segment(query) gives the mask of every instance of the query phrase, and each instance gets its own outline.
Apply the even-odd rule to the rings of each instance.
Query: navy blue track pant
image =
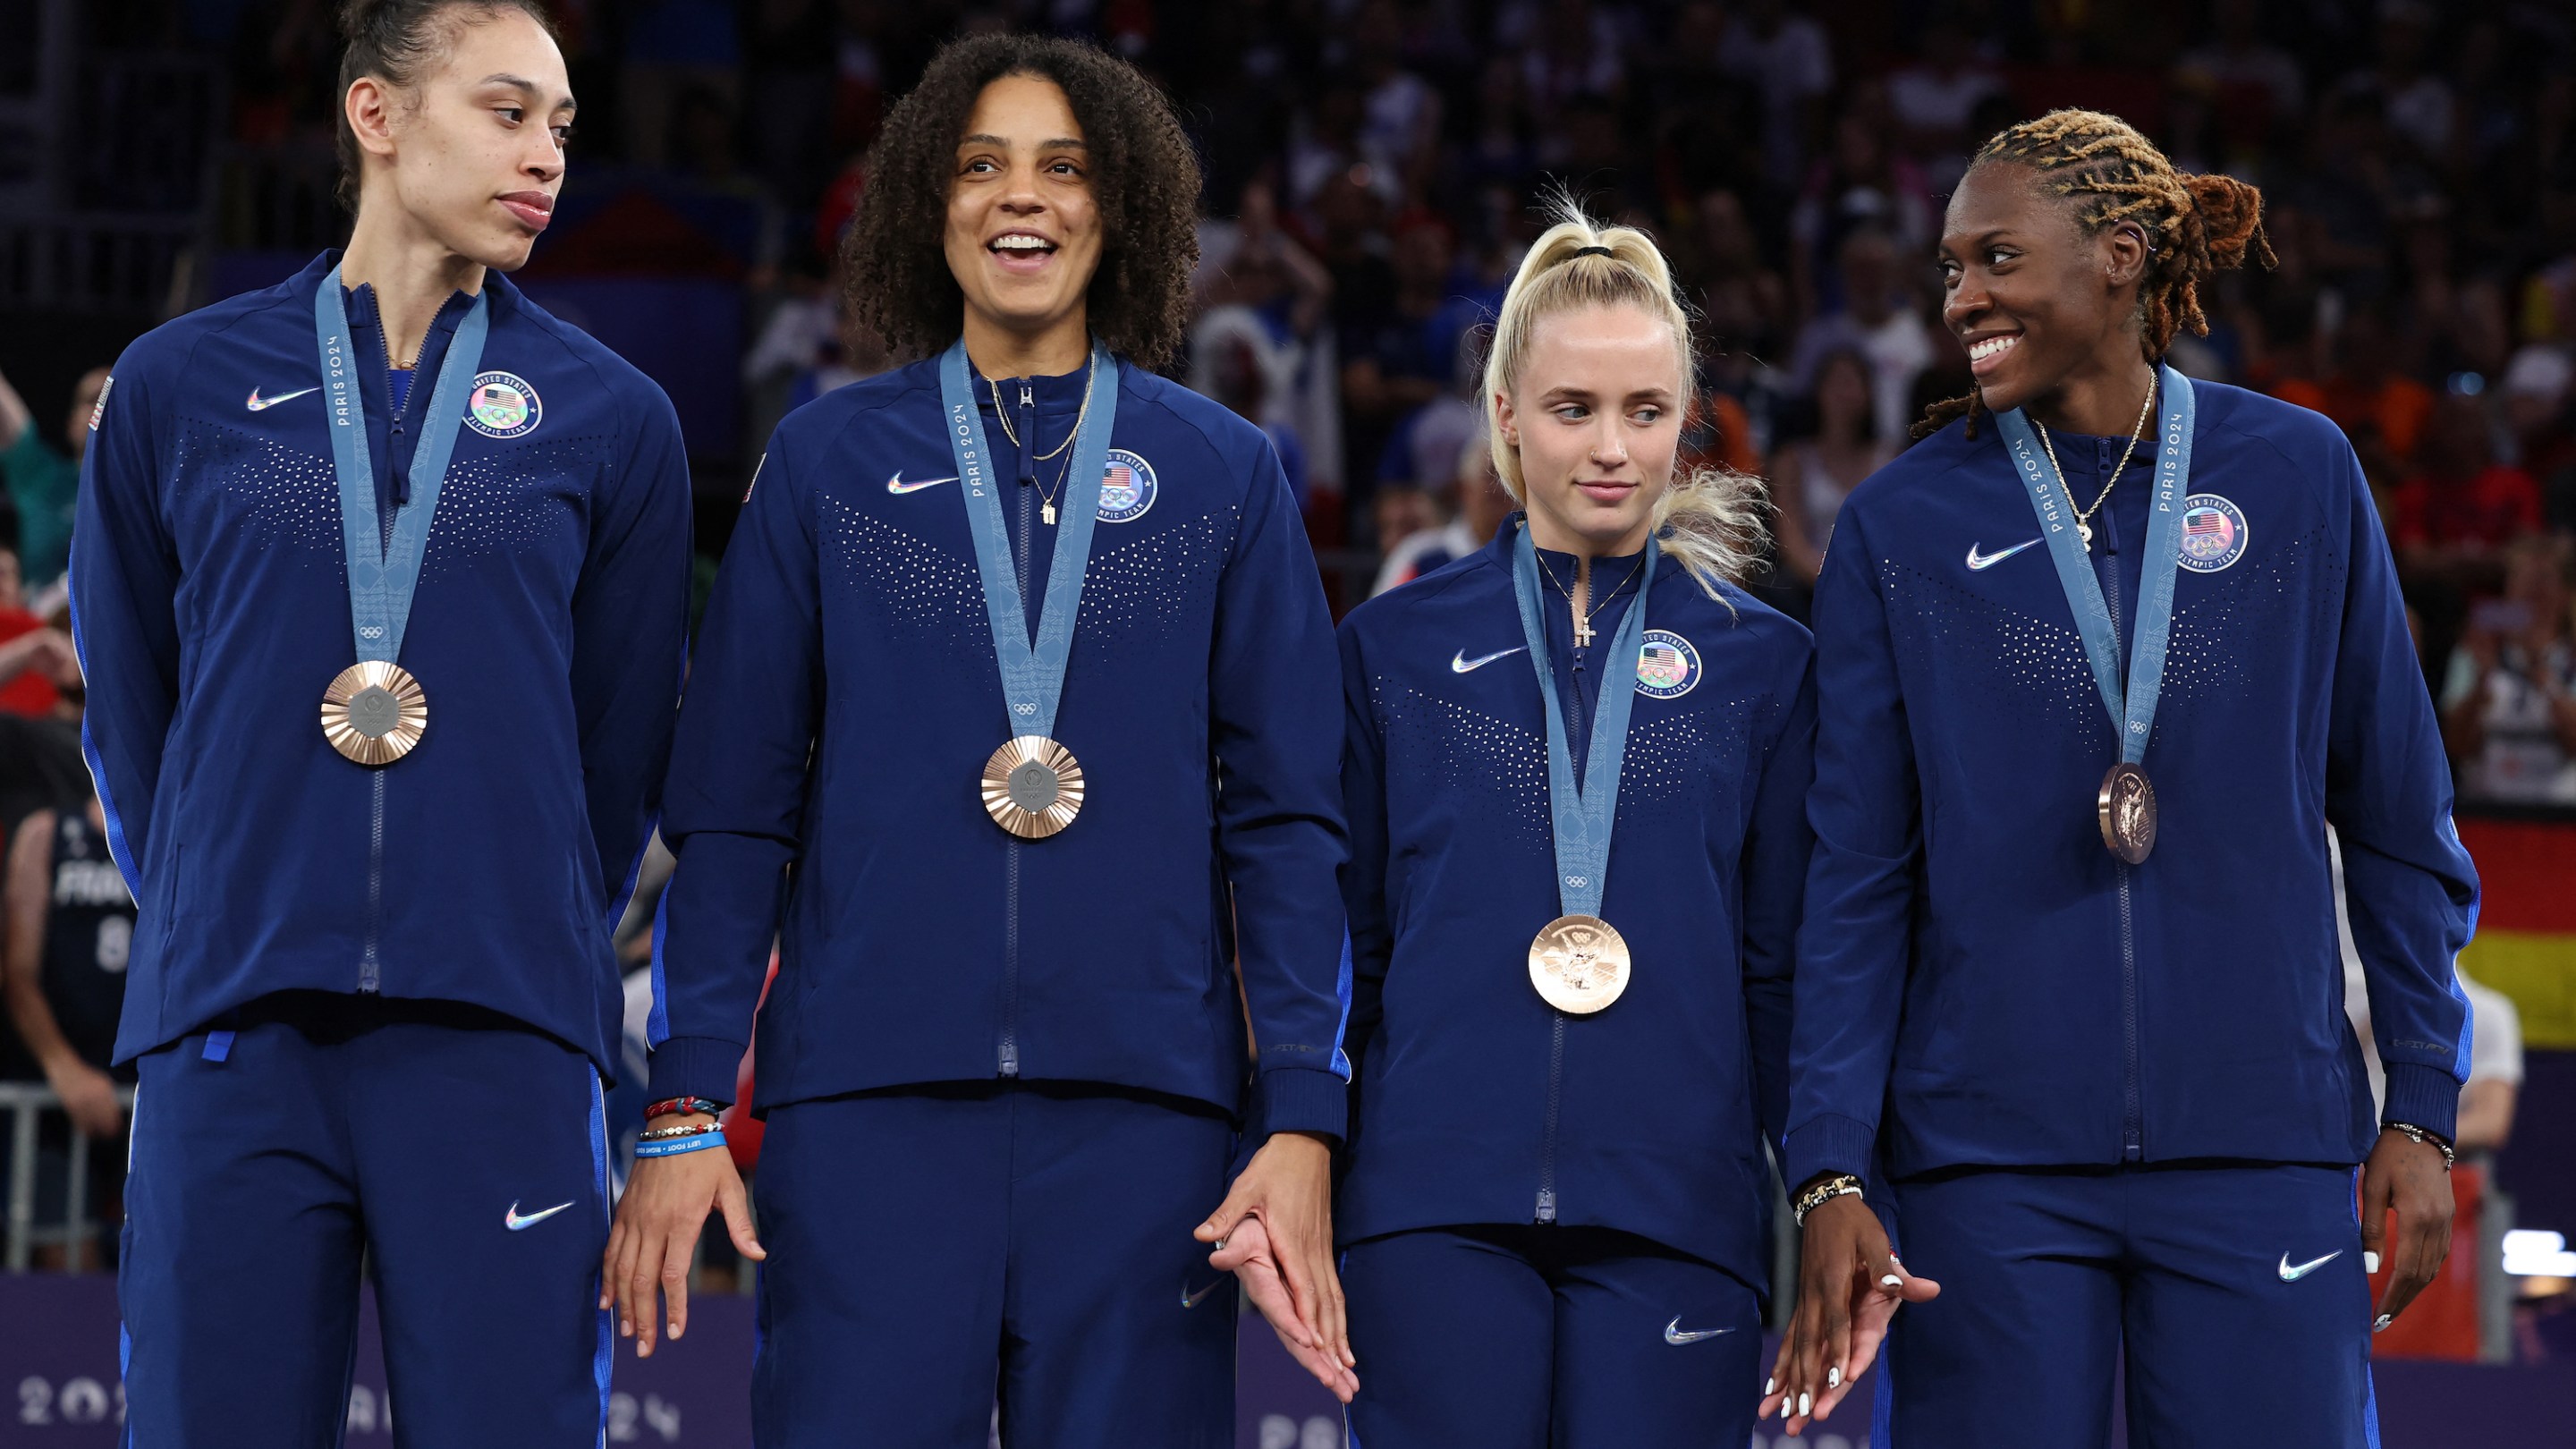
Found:
[[[475,1007],[316,995],[260,1002],[228,1033],[199,1032],[141,1058],[119,1291],[127,1341],[128,1441],[136,1449],[325,1449],[340,1443],[352,1365],[363,1254],[377,1290],[395,1443],[408,1449],[474,1446],[585,1449],[598,1443],[606,1408],[610,1322],[595,1304],[610,1207],[599,1077],[583,1053]]]
[[[1563,1226],[1465,1226],[1390,1234],[1349,1245],[1341,1268],[1361,1392],[1347,1412],[1353,1449],[1738,1449],[1751,1435],[1761,1373],[1762,1320],[1755,1291],[1725,1271],[1644,1238],[1604,1228]]]
[[[2047,1171],[1985,1170],[1895,1184],[1898,1249],[1908,1269],[1943,1285],[1939,1299],[1899,1310],[1881,1359],[1878,1449],[2096,1449],[2109,1443],[2115,1370],[2125,1364],[2129,1444],[2144,1449],[2253,1444],[2282,1449],[2375,1449],[2378,1441],[2368,1362],[2372,1305],[2361,1256],[2353,1170],[2345,1167],[2205,1165]]]
[[[794,1103],[770,1111],[755,1195],[763,1264],[753,1394],[754,1438],[760,1449],[841,1449],[861,1444],[921,1449],[985,1449],[997,1398],[1008,1449],[1231,1449],[1236,1287],[1207,1266],[1208,1249],[1191,1232],[1222,1201],[1235,1132],[1224,1114],[1182,1099],[1075,1084],[994,1082],[915,1088]]]

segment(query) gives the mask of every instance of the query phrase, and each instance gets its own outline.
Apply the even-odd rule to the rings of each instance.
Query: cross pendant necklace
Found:
[[[1578,616],[1575,623],[1574,637],[1578,647],[1590,647],[1594,633],[1587,619]]]

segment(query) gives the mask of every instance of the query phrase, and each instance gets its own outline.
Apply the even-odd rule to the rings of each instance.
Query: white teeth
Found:
[[[2017,334],[1987,338],[1971,346],[1969,352],[1972,360],[1983,360],[1997,355],[2015,345],[2018,340]]]
[[[998,250],[1033,251],[1051,250],[1050,244],[1040,238],[1021,235],[1011,235],[996,239],[991,245]]]

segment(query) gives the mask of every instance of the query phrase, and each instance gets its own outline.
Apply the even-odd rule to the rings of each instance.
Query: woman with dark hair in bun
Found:
[[[1880,1444],[2106,1445],[2115,1371],[2125,1363],[2131,1443],[2347,1446],[2374,1441],[2368,1341],[2433,1275],[2446,1253],[2452,1203],[2445,1172],[2470,1026],[2451,965],[2473,922],[2477,883],[2450,823],[2451,786],[2382,531],[2352,449],[2323,417],[2232,387],[2186,379],[2161,360],[2178,329],[2204,330],[2201,295],[2215,271],[2269,258],[2256,191],[2227,177],[2184,175],[2117,117],[2065,110],[2005,130],[1982,147],[1949,206],[1940,251],[1947,325],[1968,352],[1976,390],[1931,410],[1925,440],[1856,489],[1843,509],[1818,587],[1817,845],[1801,935],[1786,1173],[1804,1229],[1800,1303],[1761,1407],[1794,1433],[1832,1410],[1877,1349]],[[2338,830],[2388,1093],[2379,1121],[2342,1001],[2326,827]],[[2375,1306],[2368,1276],[2384,1252],[2393,1271]]]

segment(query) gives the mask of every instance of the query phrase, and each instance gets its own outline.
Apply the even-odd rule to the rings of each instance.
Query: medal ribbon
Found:
[[[2121,759],[2134,765],[2144,760],[2159,699],[2178,574],[2181,521],[2192,453],[2195,401],[2190,381],[2169,365],[2161,365],[2162,397],[2154,492],[2146,540],[2134,646],[2125,692],[2120,681],[2117,632],[2069,501],[2028,420],[2019,409],[1995,414],[2008,450],[2024,480],[2108,712],[2121,737]]]
[[[1565,718],[1550,661],[1535,547],[1524,522],[1514,547],[1514,588],[1523,630],[1544,702],[1554,849],[1562,914],[1598,916],[1605,889],[1607,864],[1627,731],[1636,692],[1636,671],[1641,653],[1647,597],[1659,553],[1651,535],[1646,542],[1637,598],[1628,606],[1612,638],[1587,753],[1583,788],[1577,789]]]
[[[1106,469],[1117,399],[1118,363],[1097,341],[1091,355],[1091,409],[1079,428],[1068,467],[1058,533],[1034,641],[1028,633],[1024,601],[1012,563],[999,486],[992,474],[962,338],[940,360],[941,389],[952,450],[962,488],[1013,736],[1053,736]]]
[[[413,502],[396,510],[390,539],[382,529],[371,463],[363,399],[359,395],[338,266],[319,286],[315,302],[315,324],[338,487],[348,585],[358,660],[393,663],[398,659],[419,577],[440,488],[465,416],[463,394],[477,374],[490,323],[485,295],[475,295],[449,346],[430,397],[411,468]]]

